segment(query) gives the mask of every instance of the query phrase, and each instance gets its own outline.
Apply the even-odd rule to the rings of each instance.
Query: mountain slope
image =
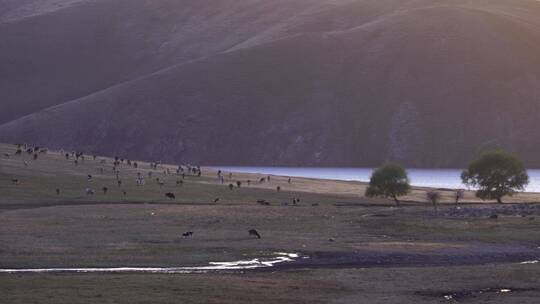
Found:
[[[410,166],[460,166],[484,148],[501,147],[517,152],[531,166],[540,166],[540,140],[536,138],[536,118],[540,112],[540,27],[540,3],[532,1],[514,2],[504,1],[412,1],[390,8],[393,1],[319,1],[319,5],[303,11],[286,22],[269,27],[223,51],[194,60],[180,62],[78,99],[35,113],[0,126],[0,141],[27,141],[57,147],[103,153],[127,155],[134,158],[218,164],[342,165],[373,166],[385,161],[398,161]]]

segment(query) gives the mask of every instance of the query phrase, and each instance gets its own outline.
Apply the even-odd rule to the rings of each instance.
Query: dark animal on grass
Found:
[[[188,231],[182,234],[182,236],[183,238],[192,237],[194,233],[193,231]]]
[[[164,195],[170,199],[175,199],[175,197],[174,193],[169,192]]]
[[[117,182],[119,188],[122,184],[122,181],[120,180],[117,181]]]
[[[242,183],[240,182],[242,181],[237,181],[236,184],[238,188],[240,188]]]
[[[38,159],[38,154],[37,153],[33,155],[33,159],[36,160]]]
[[[263,177],[264,178],[260,178],[259,183],[264,183],[266,179]]]
[[[15,185],[19,184],[19,179],[12,179],[11,181],[13,182],[11,183]]]
[[[278,185],[276,189],[278,193],[279,192],[281,191],[281,187],[279,186]]]
[[[127,192],[125,191],[123,191],[123,196],[126,196],[127,194]]]
[[[267,206],[271,205],[269,204],[271,203],[264,200],[257,200],[257,203],[261,205]]]
[[[233,190],[234,186],[233,184],[229,184],[229,186],[228,186],[230,190]]]
[[[221,199],[219,198],[215,198],[214,201],[214,203],[216,203]]]
[[[8,153],[4,153],[4,155],[6,158],[10,158],[10,154]]]
[[[250,229],[248,232],[250,237],[257,237],[255,238],[261,239],[261,235],[257,232],[258,231],[254,229]]]
[[[94,195],[95,191],[93,189],[87,188],[86,189],[86,194],[89,195]]]
[[[56,190],[56,194],[59,195],[60,195],[60,190],[58,187]]]
[[[103,187],[102,189],[104,194],[107,194],[108,188],[109,187]]]
[[[92,175],[88,174],[87,176],[87,180],[90,181],[92,180]]]
[[[69,153],[65,153],[65,158],[68,159],[69,159],[70,156]]]
[[[176,183],[177,187],[179,184],[180,186],[183,185],[183,181],[181,180],[177,180]]]
[[[21,155],[22,154],[22,150],[21,149],[17,149],[15,153],[15,155]]]

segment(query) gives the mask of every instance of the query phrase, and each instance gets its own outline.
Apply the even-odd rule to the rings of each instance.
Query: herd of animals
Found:
[[[177,186],[182,186],[187,173],[189,176],[201,177],[202,173],[201,167],[188,164],[180,165],[175,169],[175,173],[172,173],[170,168],[163,166],[160,161],[148,163],[151,170],[163,170],[164,175],[166,176],[175,174],[179,178],[175,181]],[[24,144],[15,144],[16,148],[13,154],[14,157],[20,156],[24,153],[28,154],[35,162],[39,159],[41,154],[45,154],[50,151],[46,148]],[[120,173],[120,167],[124,165],[137,169],[141,165],[137,162],[117,156],[115,156],[112,165],[112,170],[116,178],[116,183],[118,187],[122,187],[122,181]],[[67,152],[61,149],[58,153],[66,160],[72,162],[74,166],[78,166],[87,159],[97,161],[97,155],[86,155],[82,152],[75,151]],[[137,186],[143,186],[146,184],[145,177],[141,172],[137,172],[136,181]],[[229,183],[227,187],[231,190],[242,187],[242,181],[237,181],[234,183]],[[249,229],[248,233],[250,237],[262,238],[258,231],[254,229]],[[87,196],[96,195],[96,190],[87,186],[84,191]],[[224,173],[218,169],[217,177],[221,184],[225,183]],[[271,181],[271,176],[267,176],[255,181],[260,184]],[[99,168],[101,175],[105,172],[103,167],[108,161],[104,158],[98,161],[103,166]],[[165,197],[172,200],[176,199],[176,195],[172,192],[165,192]],[[182,238],[193,237],[194,231],[188,231],[182,234]],[[165,180],[156,177],[155,181],[161,187],[165,185]],[[269,201],[263,200],[256,200],[259,205],[270,205]],[[101,190],[105,196],[108,194],[109,188],[105,185]],[[300,203],[300,199],[295,197],[291,200],[294,206]],[[17,178],[13,178],[11,181],[13,185],[18,185],[21,181]],[[152,180],[153,171],[148,171],[147,178]],[[87,174],[87,179],[90,183],[94,178],[91,174]],[[61,189],[56,187],[55,191],[56,195],[61,195]],[[4,153],[5,158],[11,158],[12,154],[8,153]],[[228,173],[229,180],[232,180],[234,174]],[[127,196],[127,192],[121,189],[123,197]],[[247,186],[251,185],[252,181],[246,179]],[[220,198],[216,197],[213,202],[215,203],[219,202]],[[24,160],[24,166],[28,167],[29,163]],[[281,192],[281,187],[277,186],[276,191]],[[287,182],[291,185],[292,179],[288,178]]]

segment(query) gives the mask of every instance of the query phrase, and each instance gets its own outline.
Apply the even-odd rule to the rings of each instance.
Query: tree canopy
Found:
[[[462,172],[461,178],[464,184],[476,188],[476,196],[482,199],[494,199],[501,203],[503,197],[507,195],[511,196],[517,191],[524,190],[529,181],[529,177],[522,161],[513,155],[501,150],[496,150],[483,153],[478,159],[472,161],[469,165],[467,169]]]
[[[410,192],[409,178],[405,169],[399,165],[395,164],[387,164],[382,167],[377,169],[373,172],[368,186],[366,190],[365,195],[369,197],[374,197],[379,196],[389,198],[393,198],[398,206],[400,203],[397,196],[405,195]]]

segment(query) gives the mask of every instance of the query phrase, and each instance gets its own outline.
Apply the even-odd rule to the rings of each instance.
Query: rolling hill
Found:
[[[540,142],[535,121],[540,114],[540,1],[490,1],[307,0],[277,1],[205,1],[81,0],[36,2],[30,0],[0,4],[12,8],[0,17],[0,89],[4,106],[0,116],[0,141],[36,143],[42,145],[153,160],[210,164],[270,165],[374,166],[386,161],[396,161],[415,167],[459,167],[483,149],[502,147],[517,153],[531,166],[540,166]]]

